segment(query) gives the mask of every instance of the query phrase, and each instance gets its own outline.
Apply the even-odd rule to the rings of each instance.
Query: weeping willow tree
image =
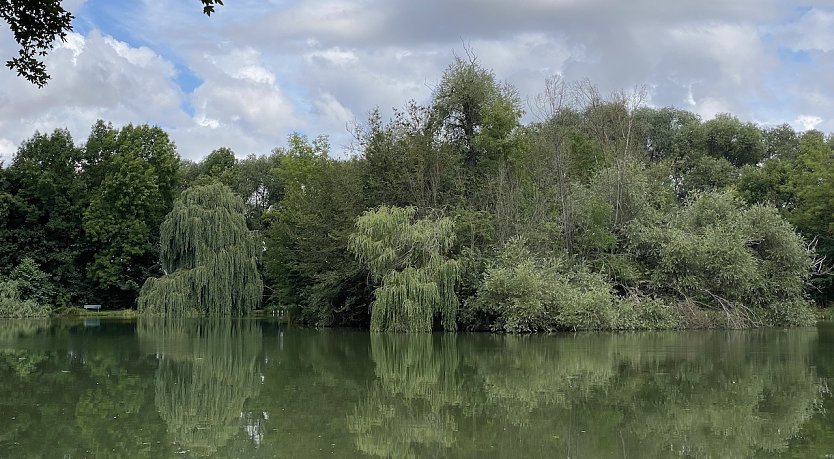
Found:
[[[243,407],[247,399],[257,396],[260,389],[260,370],[257,363],[263,340],[259,326],[252,321],[231,319],[214,319],[207,321],[145,318],[139,322],[138,333],[142,352],[158,355],[159,363],[155,379],[155,405],[169,432],[178,445],[199,456],[213,455],[236,434],[244,430]]]
[[[431,332],[434,316],[440,315],[445,330],[455,330],[458,304],[454,289],[459,277],[458,261],[448,258],[454,239],[454,224],[449,218],[416,218],[416,207],[401,208],[382,206],[375,210],[366,212],[356,220],[356,230],[350,237],[349,248],[368,268],[372,275],[381,285],[375,292],[375,299],[371,306],[371,331]]]
[[[261,250],[261,245],[253,232],[248,230],[245,221],[245,204],[229,188],[221,184],[192,187],[184,192],[160,226],[161,262],[166,275],[160,278],[151,278],[146,281],[138,298],[139,311],[146,314],[170,316],[195,316],[202,315],[217,316],[242,315],[257,307],[262,297],[263,285],[257,266],[257,258]]]

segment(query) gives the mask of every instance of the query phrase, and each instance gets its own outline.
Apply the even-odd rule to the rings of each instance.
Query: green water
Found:
[[[260,320],[228,321],[113,322],[92,320],[70,322],[0,321],[0,457],[293,457],[524,457],[623,458],[680,457],[822,457],[834,452],[834,408],[828,387],[834,372],[834,323],[808,329],[706,332],[602,333],[550,336],[493,336],[488,334],[372,335],[366,331],[298,329]]]

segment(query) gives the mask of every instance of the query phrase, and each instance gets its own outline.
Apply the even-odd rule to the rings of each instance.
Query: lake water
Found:
[[[375,335],[359,330],[318,330],[287,327],[269,320],[213,321],[0,321],[0,457],[244,457],[555,457],[594,458],[711,457],[823,457],[834,452],[834,407],[829,389],[834,372],[834,323],[807,329],[638,333],[587,333],[550,336],[501,336],[485,334]]]

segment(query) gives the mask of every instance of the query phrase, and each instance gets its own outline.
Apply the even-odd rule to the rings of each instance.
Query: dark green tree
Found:
[[[288,146],[280,151],[279,167],[275,170],[281,183],[282,199],[266,216],[271,223],[266,233],[266,250],[264,260],[270,292],[270,302],[275,306],[290,308],[298,313],[295,317],[302,321],[325,325],[355,325],[368,323],[371,292],[367,273],[348,250],[348,237],[353,232],[355,217],[365,209],[363,183],[364,164],[358,160],[335,160],[327,157],[326,144],[323,139],[311,143],[299,136],[292,136]]]
[[[157,261],[159,257],[159,227],[165,214],[172,208],[174,198],[178,192],[179,158],[174,145],[162,129],[145,125],[136,126],[130,125],[117,129],[100,121],[93,128],[85,148],[84,181],[90,192],[90,202],[84,213],[83,227],[95,251],[94,259],[88,267],[88,275],[102,291],[105,301],[125,307],[132,305],[140,287],[148,277],[161,273]]]
[[[236,165],[236,159],[234,153],[230,148],[222,147],[214,150],[202,160],[200,164],[201,174],[220,179]]]
[[[659,109],[643,107],[635,112],[638,142],[645,150],[650,161],[673,160],[678,160],[687,155],[692,148],[693,134],[701,123],[699,118],[696,114],[683,110],[671,107],[666,107]]]
[[[814,276],[812,280],[814,296],[820,301],[829,302],[834,298],[834,277],[831,273],[832,260],[834,256],[834,227],[831,223],[831,216],[834,211],[834,153],[831,141],[818,131],[808,131],[795,138],[787,128],[782,128],[780,147],[774,147],[775,155],[760,166],[749,166],[744,168],[738,185],[739,193],[748,203],[768,203],[778,208],[783,216],[800,232],[816,251],[818,257]]]
[[[94,260],[89,267],[90,275],[102,289],[114,288],[123,291],[137,292],[142,282],[149,276],[152,264],[147,260],[155,255],[154,245],[151,238],[151,227],[158,189],[152,167],[136,155],[127,152],[112,158],[108,167],[112,172],[102,182],[84,215],[84,228],[91,241],[97,248]]]
[[[279,152],[274,152],[268,156],[262,156],[250,155],[243,159],[238,161],[233,169],[234,177],[233,191],[243,199],[247,207],[247,220],[251,228],[260,230],[264,228],[266,223],[264,219],[266,212],[281,201],[283,194],[283,187],[280,178],[277,173],[281,156]]]
[[[724,158],[734,165],[738,167],[748,164],[756,164],[765,158],[767,154],[767,145],[760,129],[754,123],[743,123],[737,118],[728,114],[719,114],[714,118],[703,123],[700,127],[699,148],[705,153],[715,158]]]
[[[9,168],[3,171],[4,188],[0,193],[0,210],[5,218],[0,221],[0,271],[7,274],[25,258],[30,258],[44,269],[60,288],[55,299],[57,304],[61,306],[78,301],[90,288],[85,272],[90,255],[89,247],[83,230],[82,215],[89,202],[89,194],[80,177],[83,172],[83,151],[75,146],[69,133],[64,130],[57,130],[48,135],[37,133],[21,145]]]

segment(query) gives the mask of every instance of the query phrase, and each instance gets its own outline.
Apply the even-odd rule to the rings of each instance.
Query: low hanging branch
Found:
[[[224,185],[215,184],[191,188],[185,192],[161,225],[161,262],[166,276],[148,279],[142,289],[138,300],[140,313],[169,316],[192,316],[199,315],[218,316],[243,315],[258,306],[264,287],[257,268],[257,259],[261,246],[253,232],[246,228],[244,203]]]
[[[349,248],[367,266],[374,277],[381,285],[375,292],[375,300],[371,307],[371,331],[430,332],[435,315],[440,314],[445,330],[455,330],[458,301],[454,289],[459,277],[458,261],[447,258],[454,240],[454,223],[448,218],[433,219],[427,218],[415,219],[416,209],[412,207],[402,208],[383,206],[375,210],[366,212],[356,220],[356,232],[350,237]]]

